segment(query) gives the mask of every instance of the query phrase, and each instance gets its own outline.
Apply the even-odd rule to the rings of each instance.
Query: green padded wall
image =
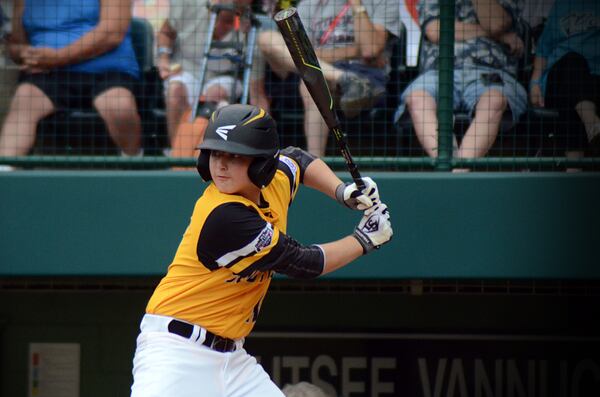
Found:
[[[393,241],[382,249],[329,276],[335,278],[598,278],[600,274],[596,252],[600,239],[597,227],[600,223],[600,174],[490,173],[455,174],[443,173],[378,173],[373,175],[380,187],[382,198],[389,204],[395,233]],[[194,203],[204,186],[197,175],[191,172],[148,171],[128,172],[119,171],[31,172],[24,171],[0,174],[0,275],[160,275],[165,271],[188,221]],[[294,204],[289,217],[289,233],[305,243],[326,242],[349,234],[361,215],[344,208],[317,192],[303,188]]]

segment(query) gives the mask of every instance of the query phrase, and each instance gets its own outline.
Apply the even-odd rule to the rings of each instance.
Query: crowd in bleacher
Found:
[[[328,154],[328,129],[307,90],[294,73],[295,68],[271,16],[290,2],[231,0],[206,1],[166,0],[151,2],[154,10],[143,0],[73,0],[67,1],[16,0],[2,3],[4,53],[18,66],[20,73],[14,94],[3,86],[3,95],[11,98],[0,132],[0,156],[23,156],[35,150],[37,133],[52,114],[69,108],[97,113],[116,152],[124,156],[142,156],[148,144],[147,114],[151,114],[152,133],[163,156],[192,157],[202,136],[204,122],[213,110],[232,102],[247,101],[274,113],[279,120],[296,113],[304,137],[299,144],[318,157]],[[600,142],[600,2],[591,0],[455,0],[453,103],[455,118],[453,157],[466,159],[486,156],[501,135],[511,133],[516,136],[540,121],[546,128],[537,135],[553,137],[554,156],[577,158],[597,154]],[[345,124],[363,130],[375,130],[382,123],[396,126],[385,133],[416,137],[412,144],[429,157],[438,156],[438,102],[440,47],[440,7],[438,1],[300,0],[296,5]],[[151,54],[140,54],[140,41],[149,38],[138,31],[142,19],[142,29],[150,29]],[[242,43],[242,50],[231,43]],[[148,85],[160,87],[149,91]],[[190,122],[192,112],[198,117]]]

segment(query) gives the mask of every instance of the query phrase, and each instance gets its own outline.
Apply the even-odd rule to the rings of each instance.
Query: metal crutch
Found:
[[[196,117],[198,109],[198,103],[203,89],[209,58],[211,58],[210,51],[213,45],[213,37],[217,18],[220,11],[225,10],[236,12],[236,7],[232,5],[220,4],[208,5],[210,16],[208,28],[208,34],[205,42],[200,65],[199,82],[199,89],[197,93],[195,93],[194,97],[192,110],[189,121],[192,122]]]

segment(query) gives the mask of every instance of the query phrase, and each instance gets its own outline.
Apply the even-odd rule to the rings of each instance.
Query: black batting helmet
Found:
[[[209,167],[210,154],[212,150],[255,157],[248,170],[249,179],[259,188],[263,188],[269,184],[273,178],[277,169],[279,154],[279,141],[277,131],[276,122],[265,110],[255,106],[238,104],[233,104],[221,108],[212,113],[205,131],[204,140],[199,146],[200,152],[197,162],[197,169],[203,180],[208,181],[212,180]]]

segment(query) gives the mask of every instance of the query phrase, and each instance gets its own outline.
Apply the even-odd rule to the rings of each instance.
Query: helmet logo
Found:
[[[224,126],[219,127],[216,129],[216,133],[223,139],[227,141],[229,132],[237,126],[235,125],[226,125]]]

